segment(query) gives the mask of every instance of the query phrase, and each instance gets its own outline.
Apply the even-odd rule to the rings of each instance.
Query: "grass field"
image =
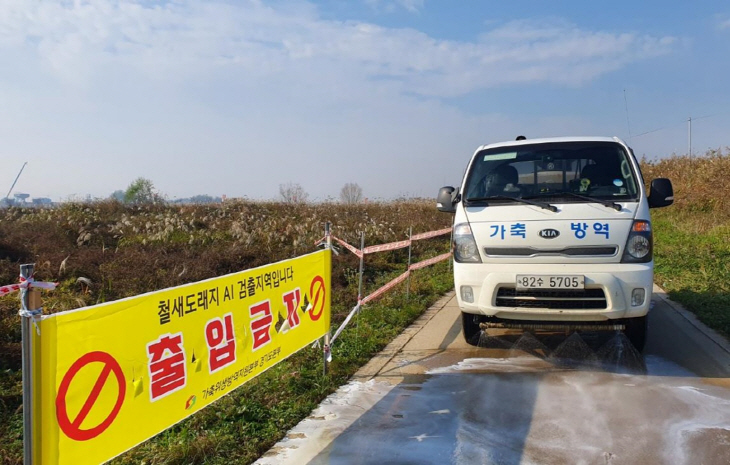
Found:
[[[314,251],[314,243],[323,236],[323,222],[332,221],[334,234],[352,244],[359,244],[359,232],[365,232],[366,246],[406,239],[409,228],[415,233],[448,227],[452,217],[437,212],[432,201],[345,206],[336,204],[299,205],[232,202],[216,206],[159,206],[129,207],[116,203],[64,206],[50,210],[14,209],[0,210],[0,284],[16,282],[19,263],[36,262],[37,278],[62,282],[57,291],[45,294],[44,309],[49,312],[68,310],[234,272]],[[403,285],[365,308],[333,346],[333,359],[329,376],[322,376],[321,350],[306,349],[268,371],[216,403],[113,461],[117,463],[140,464],[248,463],[256,459],[307,414],[453,285],[446,262],[412,273],[410,298],[406,299]],[[0,298],[0,464],[22,463],[22,431],[19,316],[17,295]],[[358,259],[347,251],[333,258],[333,326],[337,326],[356,302]],[[371,291],[406,270],[407,250],[368,255],[365,270],[365,293]],[[449,251],[448,236],[415,242],[413,262]],[[89,279],[90,286],[78,278]]]
[[[16,282],[19,263],[36,262],[39,279],[60,280],[60,288],[46,296],[45,309],[53,313],[222,275],[314,251],[313,243],[323,235],[323,222],[332,221],[334,234],[353,244],[358,244],[360,230],[366,233],[366,246],[404,239],[410,226],[415,233],[448,227],[452,216],[437,213],[432,201],[345,206],[336,204],[290,205],[271,203],[230,202],[216,206],[164,206],[130,207],[116,203],[72,204],[49,210],[9,209],[0,211],[0,284]],[[446,262],[414,273],[411,295],[407,300],[402,286],[366,308],[333,348],[334,359],[328,377],[321,374],[321,351],[306,349],[206,409],[116,459],[113,463],[182,464],[249,463],[256,459],[397,334],[454,284]],[[675,205],[652,211],[655,239],[656,282],[712,328],[730,336],[730,155],[710,151],[705,157],[672,157],[659,162],[642,162],[645,180],[669,176],[675,187]],[[20,362],[20,337],[17,296],[0,298],[0,465],[22,463],[22,428]],[[333,259],[333,326],[337,326],[357,299],[357,259],[346,251]],[[372,290],[404,270],[405,250],[369,256],[366,268],[366,290]],[[444,237],[416,243],[414,262],[449,250]],[[89,287],[80,278],[91,280]]]
[[[701,321],[725,335],[730,337],[730,194],[730,155],[713,150],[702,157],[673,157],[654,163],[644,163],[643,172],[645,179],[649,180],[659,176],[672,179],[675,190],[675,205],[652,211],[655,240],[655,282],[669,293],[670,298],[682,304],[697,315]]]

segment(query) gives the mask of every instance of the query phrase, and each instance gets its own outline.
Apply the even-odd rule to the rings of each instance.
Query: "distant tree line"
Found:
[[[158,192],[151,180],[140,177],[135,180],[124,190],[117,190],[112,193],[109,198],[126,204],[147,204],[168,203],[183,204],[188,203],[201,204],[218,203],[222,202],[222,197],[214,197],[206,194],[170,201],[166,200],[165,196]],[[285,203],[294,204],[306,204],[310,196],[299,183],[288,182],[279,186],[279,200]],[[348,182],[341,188],[339,199],[342,204],[356,204],[363,201],[363,190],[357,183]]]
[[[297,204],[302,203],[306,203],[309,197],[307,193],[300,184],[289,182],[279,186],[279,200],[285,203]],[[357,183],[349,182],[341,188],[339,198],[341,203],[346,204],[356,204],[363,201],[363,192],[361,187]]]

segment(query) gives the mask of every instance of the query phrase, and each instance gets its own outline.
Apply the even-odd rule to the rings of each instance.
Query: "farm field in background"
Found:
[[[357,246],[360,230],[366,233],[366,246],[406,239],[409,227],[416,233],[449,227],[452,216],[436,212],[433,200],[352,205],[231,202],[215,205],[151,206],[126,206],[116,202],[68,204],[52,209],[0,209],[0,285],[16,282],[20,263],[36,262],[37,279],[60,281],[58,290],[43,295],[46,313],[68,310],[247,269],[314,251],[314,242],[322,237],[324,221],[333,222],[333,234]],[[208,408],[116,459],[114,463],[248,463],[256,459],[339,385],[454,284],[447,262],[413,273],[409,300],[402,285],[365,309],[335,344],[330,376],[321,376],[321,351],[307,349],[275,367]],[[730,336],[730,176],[730,155],[712,150],[702,157],[675,156],[656,162],[642,161],[644,178],[668,177],[674,182],[675,205],[652,212],[655,238],[655,282],[712,328]],[[20,331],[17,295],[0,299],[0,464],[17,464],[22,462],[22,429],[20,357]],[[333,327],[337,326],[356,301],[358,259],[345,250],[333,259]],[[404,271],[408,252],[401,250],[366,257],[365,293]],[[414,262],[448,251],[447,240],[443,237],[414,243]]]
[[[210,278],[301,255],[316,250],[314,243],[322,237],[324,222],[331,221],[334,235],[359,246],[359,232],[365,231],[366,246],[405,239],[411,226],[414,234],[450,226],[451,217],[437,212],[432,201],[377,203],[353,205],[230,202],[206,206],[126,206],[116,202],[65,205],[51,209],[0,209],[0,284],[16,283],[20,263],[36,262],[36,279],[60,281],[58,290],[44,294],[45,313],[63,311]],[[209,407],[115,460],[120,463],[244,463],[253,461],[404,328],[453,285],[447,262],[412,273],[410,298],[406,299],[404,285],[366,307],[334,345],[330,376],[322,377],[321,350],[305,349]],[[21,360],[17,294],[0,299],[0,464],[22,463]],[[333,259],[333,327],[338,325],[356,302],[358,259],[345,250]],[[407,249],[366,256],[365,293],[406,270]],[[414,262],[447,252],[449,248],[447,235],[413,243]]]
[[[643,178],[648,181],[657,177],[667,177],[672,180],[675,192],[675,205],[663,209],[652,210],[655,250],[655,282],[669,293],[670,298],[682,304],[708,326],[730,338],[730,153],[719,151],[710,151],[701,157],[675,156],[656,162],[642,162]]]

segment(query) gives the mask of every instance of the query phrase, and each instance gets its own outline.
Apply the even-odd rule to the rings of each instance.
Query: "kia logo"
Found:
[[[543,238],[550,239],[556,238],[560,235],[560,231],[553,229],[544,229],[539,231],[539,236]]]

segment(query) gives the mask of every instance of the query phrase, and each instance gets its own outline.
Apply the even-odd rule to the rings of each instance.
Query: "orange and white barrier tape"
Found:
[[[405,240],[401,241],[384,244],[366,247],[363,251],[364,254],[369,254],[399,249],[407,247],[411,244],[411,240]]]
[[[360,303],[361,305],[371,301],[379,297],[383,294],[397,285],[407,279],[410,274],[410,271],[406,271],[406,272],[397,277],[386,284],[369,295],[362,299]]]
[[[418,234],[411,236],[411,240],[415,241],[416,240],[420,240],[435,237],[446,234],[450,233],[453,229],[450,227],[439,230],[433,231]]]
[[[330,346],[333,344],[351,320],[353,316],[361,310],[361,306],[378,298],[388,291],[404,281],[410,276],[411,271],[423,268],[447,259],[451,256],[450,252],[410,265],[407,271],[395,278],[367,296],[359,300],[357,304],[350,312],[334,334],[330,341]],[[417,234],[406,240],[366,247],[362,250],[356,248],[345,241],[333,235],[330,237],[335,241],[361,259],[367,254],[400,249],[410,246],[414,240],[415,241],[439,236],[450,233],[453,228],[449,227],[443,229]],[[316,243],[320,243],[326,238],[324,238]]]
[[[0,297],[2,297],[21,290],[33,287],[51,290],[55,289],[59,283],[41,282],[34,281],[33,278],[26,279],[20,276],[20,281],[18,284],[14,284],[0,287]]]
[[[332,235],[332,239],[337,242],[360,258],[364,255],[380,252],[395,250],[407,247],[411,245],[412,241],[415,241],[439,236],[450,233],[452,229],[451,227],[444,229],[426,232],[414,235],[409,239],[383,244],[370,246],[363,249],[362,251],[353,246],[341,239]]]
[[[337,236],[332,236],[333,241],[334,240],[347,249],[357,256],[358,258],[362,258],[363,254],[363,252],[341,239],[336,237]]]
[[[411,271],[429,266],[436,263],[451,258],[451,251],[446,253],[417,263],[409,265],[409,270]]]
[[[351,311],[332,337],[330,341],[330,347],[345,328],[355,314],[360,310],[361,305],[359,302]]]

